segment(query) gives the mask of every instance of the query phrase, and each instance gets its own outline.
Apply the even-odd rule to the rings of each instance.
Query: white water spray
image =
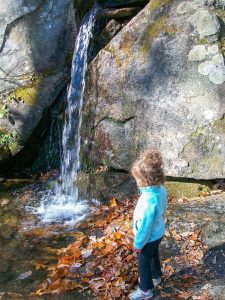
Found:
[[[87,204],[83,201],[78,201],[78,190],[76,185],[77,175],[80,168],[80,161],[79,157],[80,151],[80,131],[82,119],[81,111],[83,104],[83,98],[85,86],[85,77],[88,61],[88,49],[90,41],[92,37],[97,7],[95,6],[85,17],[81,25],[76,41],[72,64],[71,81],[68,91],[67,100],[67,107],[62,137],[62,152],[60,175],[58,184],[56,182],[52,195],[45,195],[41,207],[37,210],[42,216],[43,221],[56,221],[60,218],[67,219],[75,218],[80,219],[88,209]]]

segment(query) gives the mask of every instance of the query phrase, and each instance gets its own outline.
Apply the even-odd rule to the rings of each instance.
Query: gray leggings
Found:
[[[159,254],[159,245],[162,239],[161,237],[160,239],[146,244],[141,251],[138,256],[138,265],[140,277],[140,282],[139,287],[144,291],[151,289],[154,287],[152,280],[152,278],[157,278],[161,276],[162,276]]]

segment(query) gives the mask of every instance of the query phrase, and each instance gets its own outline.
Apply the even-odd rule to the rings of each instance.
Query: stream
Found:
[[[77,232],[73,225],[63,224],[51,224],[41,223],[37,214],[28,211],[31,204],[35,207],[38,201],[37,197],[42,193],[43,185],[39,182],[24,185],[23,181],[18,180],[7,180],[1,184],[0,193],[0,299],[5,300],[14,299],[29,299],[33,300],[38,299],[51,299],[55,300],[62,299],[68,300],[73,299],[94,299],[86,294],[83,294],[76,291],[61,295],[55,295],[38,297],[33,295],[38,288],[38,285],[46,279],[47,273],[47,268],[53,266],[57,261],[56,250],[65,247],[70,243],[76,240]]]
[[[35,182],[24,185],[24,180],[2,180],[0,190],[0,300],[11,299],[89,299],[88,294],[84,295],[77,292],[72,292],[68,294],[39,297],[35,296],[38,285],[46,279],[47,270],[57,262],[57,249],[65,247],[76,239],[77,232],[74,228],[75,223],[82,219],[90,210],[91,205],[86,201],[78,198],[78,191],[75,183],[80,166],[80,130],[82,117],[81,113],[85,86],[85,76],[88,64],[88,51],[94,28],[98,6],[94,5],[83,20],[76,41],[72,63],[71,82],[68,87],[67,102],[62,138],[62,150],[60,174],[50,187],[43,186],[41,182]]]

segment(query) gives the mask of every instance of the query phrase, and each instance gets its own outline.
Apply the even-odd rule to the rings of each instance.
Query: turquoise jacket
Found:
[[[158,240],[164,235],[165,231],[165,219],[167,204],[167,192],[164,186],[159,185],[157,186],[149,186],[140,188],[141,194],[134,211],[134,221],[133,225],[134,237],[134,247],[138,249],[142,249],[147,243]]]

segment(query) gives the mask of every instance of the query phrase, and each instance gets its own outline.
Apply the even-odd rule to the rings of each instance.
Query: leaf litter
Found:
[[[134,196],[133,199],[124,201],[120,204],[114,197],[109,203],[109,205],[100,205],[96,210],[87,220],[81,222],[78,226],[78,230],[82,231],[77,237],[76,241],[71,244],[66,248],[58,249],[58,263],[54,266],[48,269],[48,278],[39,287],[35,294],[39,296],[47,294],[57,294],[76,289],[81,291],[86,290],[96,296],[99,300],[127,299],[127,295],[137,284],[138,279],[137,258],[136,253],[132,250],[133,238],[132,226],[133,210],[138,196]],[[198,293],[190,290],[203,281],[200,277],[187,274],[178,274],[181,270],[190,267],[198,269],[203,263],[204,253],[209,249],[201,242],[201,231],[192,231],[180,232],[170,228],[165,235],[165,239],[172,238],[177,244],[179,248],[179,254],[163,261],[162,260],[163,275],[163,284],[157,288],[156,294],[162,299],[188,300],[189,299],[210,300],[209,287],[207,286]],[[168,219],[170,214],[168,210]]]

